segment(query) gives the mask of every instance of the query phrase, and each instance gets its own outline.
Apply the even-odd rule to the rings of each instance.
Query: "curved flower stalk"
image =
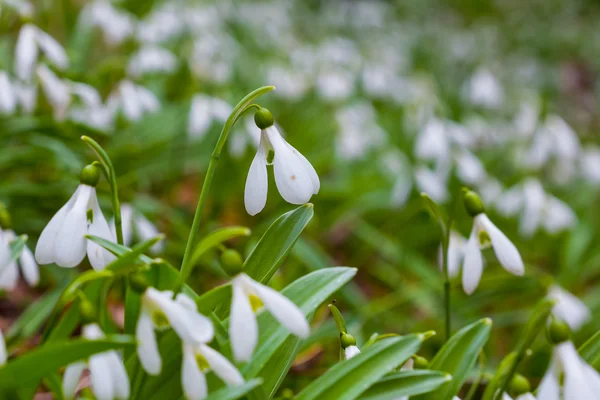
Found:
[[[255,281],[242,272],[232,280],[232,292],[233,290],[229,331],[234,358],[238,361],[249,361],[258,341],[258,326],[255,314],[265,308],[284,326],[295,335],[301,338],[307,338],[310,332],[310,327],[302,311],[290,300],[275,290]]]
[[[128,376],[120,356],[116,351],[108,351],[92,355],[87,362],[83,361],[71,364],[66,369],[63,378],[63,392],[66,399],[70,400],[74,398],[76,393],[79,380],[84,370],[88,367],[90,374],[91,384],[94,394],[98,400],[127,400],[130,395],[130,385]],[[93,323],[83,327],[83,337],[89,340],[97,340],[104,337],[102,330],[97,324]]]
[[[46,264],[55,263],[62,267],[71,268],[80,264],[87,254],[92,267],[99,271],[115,259],[114,255],[94,242],[85,238],[85,235],[94,235],[114,242],[115,239],[101,210],[98,203],[95,187],[99,179],[99,169],[93,164],[84,168],[81,175],[80,184],[75,192],[66,204],[57,212],[44,229],[38,241],[35,252],[35,259],[40,264]]]
[[[255,115],[255,122],[261,130],[261,138],[258,150],[250,167],[246,183],[244,196],[246,211],[251,215],[256,215],[263,209],[266,204],[268,188],[267,161],[269,150],[274,151],[273,166],[276,185],[282,197],[291,204],[303,204],[309,201],[313,194],[317,194],[320,187],[319,177],[309,161],[293,147],[285,141],[273,123],[272,114],[262,107]]]
[[[134,233],[143,242],[154,238],[160,234],[160,233],[154,224],[140,212],[134,209],[130,204],[125,203],[121,205],[121,212],[123,228],[123,233],[124,245],[130,246],[134,238]],[[164,248],[164,241],[158,241],[150,250],[154,255],[162,252]],[[111,223],[111,231],[115,233],[114,219]]]
[[[28,285],[33,287],[37,285],[39,281],[39,269],[32,252],[25,244],[17,262],[17,260],[13,260],[9,262],[4,267],[0,267],[0,289],[13,290],[17,286],[19,273],[19,266],[24,279]],[[8,229],[1,232],[3,239],[7,243],[9,243],[17,237],[14,231],[10,229]],[[10,257],[10,249],[7,245],[9,257]]]
[[[481,248],[492,247],[499,262],[508,272],[520,276],[524,275],[524,265],[521,257],[515,245],[507,238],[505,234],[496,227],[484,212],[484,208],[480,198],[476,193],[466,190],[464,194],[464,201],[468,212],[474,217],[473,228],[464,249],[464,253],[463,272],[462,279],[464,291],[468,294],[473,293],[480,281],[483,270],[483,260],[481,252]]]
[[[585,322],[591,318],[591,314],[589,309],[583,302],[573,295],[557,285],[550,286],[548,293],[548,297],[555,300],[556,302],[551,313],[568,324],[571,330],[578,330]]]

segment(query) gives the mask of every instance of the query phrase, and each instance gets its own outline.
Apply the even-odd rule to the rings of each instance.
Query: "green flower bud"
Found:
[[[341,336],[341,345],[343,349],[346,349],[347,347],[354,346],[356,345],[356,341],[354,337],[351,335],[347,333],[343,333]]]
[[[482,201],[478,194],[468,189],[464,188],[463,191],[463,202],[466,209],[469,214],[474,217],[480,214],[484,213],[485,209]]]
[[[271,113],[268,109],[262,107],[255,113],[254,118],[255,124],[261,129],[265,129],[273,125],[274,121],[273,117]]]
[[[147,288],[149,285],[146,278],[145,277],[142,273],[136,272],[138,273],[131,273],[128,278],[129,285],[134,292],[139,293],[144,293]]]
[[[79,306],[79,310],[82,322],[85,324],[96,322],[97,318],[97,314],[94,305],[90,301],[86,299],[81,299]]]
[[[558,344],[566,341],[570,339],[571,335],[571,329],[567,323],[559,319],[553,318],[547,329],[547,334],[549,341],[553,344]]]
[[[100,177],[100,170],[96,163],[93,163],[88,165],[83,168],[80,174],[80,183],[93,187],[95,187],[99,181]]]
[[[513,376],[509,384],[508,391],[514,396],[518,396],[530,392],[531,388],[530,384],[526,377],[517,373],[513,375]]]
[[[243,267],[243,259],[239,252],[233,249],[227,249],[222,252],[220,259],[222,267],[228,275],[233,276],[237,274],[242,271]]]
[[[427,369],[429,365],[429,361],[426,358],[416,355],[413,357],[414,363],[414,369]]]

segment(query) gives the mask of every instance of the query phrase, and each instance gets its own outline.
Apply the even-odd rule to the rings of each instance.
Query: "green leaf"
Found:
[[[250,228],[239,226],[232,227],[228,227],[216,230],[217,231],[212,232],[203,238],[196,246],[192,255],[191,260],[192,265],[196,264],[199,259],[209,250],[221,244],[226,241],[239,236],[249,236],[251,232]]]
[[[0,369],[0,389],[21,388],[36,384],[44,377],[55,372],[61,367],[101,352],[123,348],[127,346],[133,346],[135,342],[133,337],[128,335],[110,335],[103,339],[91,341],[83,339],[53,342],[40,347],[11,361]]]
[[[29,306],[11,326],[5,336],[6,340],[10,341],[15,338],[24,339],[28,338],[37,333],[45,321],[49,316],[57,303],[62,291],[61,289],[57,289],[48,293]]]
[[[262,383],[262,379],[253,379],[248,381],[241,385],[229,387],[225,387],[218,390],[214,392],[209,394],[206,400],[235,400],[239,399],[247,394]]]
[[[420,349],[422,341],[427,338],[427,334],[413,334],[405,336],[385,339],[373,345],[365,351],[349,360],[338,363],[314,381],[297,395],[296,400],[350,400],[359,398],[368,389],[390,371],[401,365]]]
[[[595,369],[600,369],[600,331],[598,331],[579,348],[579,352],[582,358]]]
[[[110,241],[97,236],[91,235],[86,235],[87,238],[93,241],[114,254],[119,257],[133,252],[133,250],[125,246],[114,243]],[[135,256],[130,261],[129,257],[125,259],[131,262],[137,259],[143,263],[148,264],[152,263],[152,258],[144,255],[142,250],[139,249],[144,248],[147,250],[153,246],[156,243],[162,239],[162,237],[157,237],[138,245],[133,248],[138,250],[135,252]],[[112,263],[115,263],[119,260],[116,260]],[[114,267],[111,269],[115,269]]]
[[[427,399],[436,400],[443,400],[450,399],[457,394],[467,377],[481,350],[488,339],[491,330],[492,322],[489,318],[485,318],[463,328],[451,337],[438,352],[431,362],[428,368],[448,373],[452,375],[452,380],[442,385],[434,391],[420,396],[411,398],[411,400],[423,400]]]
[[[404,371],[387,375],[361,395],[361,400],[395,400],[407,396],[412,396],[430,392],[436,389],[443,384],[451,380],[452,376],[443,372],[427,370],[414,370],[412,371]]]

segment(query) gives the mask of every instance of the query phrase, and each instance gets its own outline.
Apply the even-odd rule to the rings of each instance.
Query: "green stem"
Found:
[[[242,114],[251,108],[260,107],[252,103],[256,98],[274,89],[274,86],[265,86],[255,90],[243,98],[234,109],[228,118],[222,130],[215,148],[211,156],[204,182],[203,183],[195,214],[186,247],[180,271],[180,288],[184,284],[191,273],[193,265],[190,261],[198,232],[204,208],[210,189],[218,161],[229,134],[232,128]]]
[[[118,197],[118,190],[115,169],[106,151],[93,139],[87,136],[82,136],[81,138],[94,152],[100,160],[103,167],[103,170],[111,187],[112,204],[114,215],[116,235],[118,244],[123,245],[123,235],[121,214],[120,207],[120,203]]]

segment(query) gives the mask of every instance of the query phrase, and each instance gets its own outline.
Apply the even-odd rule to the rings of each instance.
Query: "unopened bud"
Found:
[[[242,271],[243,267],[243,259],[239,252],[233,249],[227,249],[222,252],[220,259],[222,267],[228,275],[233,276],[237,274]]]
[[[89,186],[94,187],[98,184],[100,177],[100,170],[98,166],[94,163],[88,165],[83,168],[80,174],[80,181],[81,183]]]
[[[478,194],[475,192],[465,188],[463,191],[463,202],[466,209],[469,214],[474,217],[480,214],[484,213],[485,209],[482,201]]]
[[[571,329],[567,323],[559,319],[553,318],[547,329],[547,334],[549,341],[553,344],[558,344],[566,341],[570,339],[571,335]]]
[[[429,361],[426,358],[416,355],[413,358],[414,362],[413,367],[414,365],[414,369],[427,369],[429,365]]]
[[[273,125],[274,121],[273,117],[271,113],[268,109],[262,107],[255,113],[254,118],[254,120],[257,127],[261,129],[265,129]]]
[[[523,375],[519,374],[514,374],[509,384],[509,392],[514,396],[518,396],[530,392],[531,388],[529,381]]]
[[[79,304],[79,310],[82,322],[85,324],[96,322],[97,316],[96,310],[94,306],[90,301],[86,299],[82,299]]]
[[[356,341],[354,337],[351,335],[347,333],[343,333],[341,336],[341,345],[343,349],[346,349],[347,347],[354,346],[356,345]]]

